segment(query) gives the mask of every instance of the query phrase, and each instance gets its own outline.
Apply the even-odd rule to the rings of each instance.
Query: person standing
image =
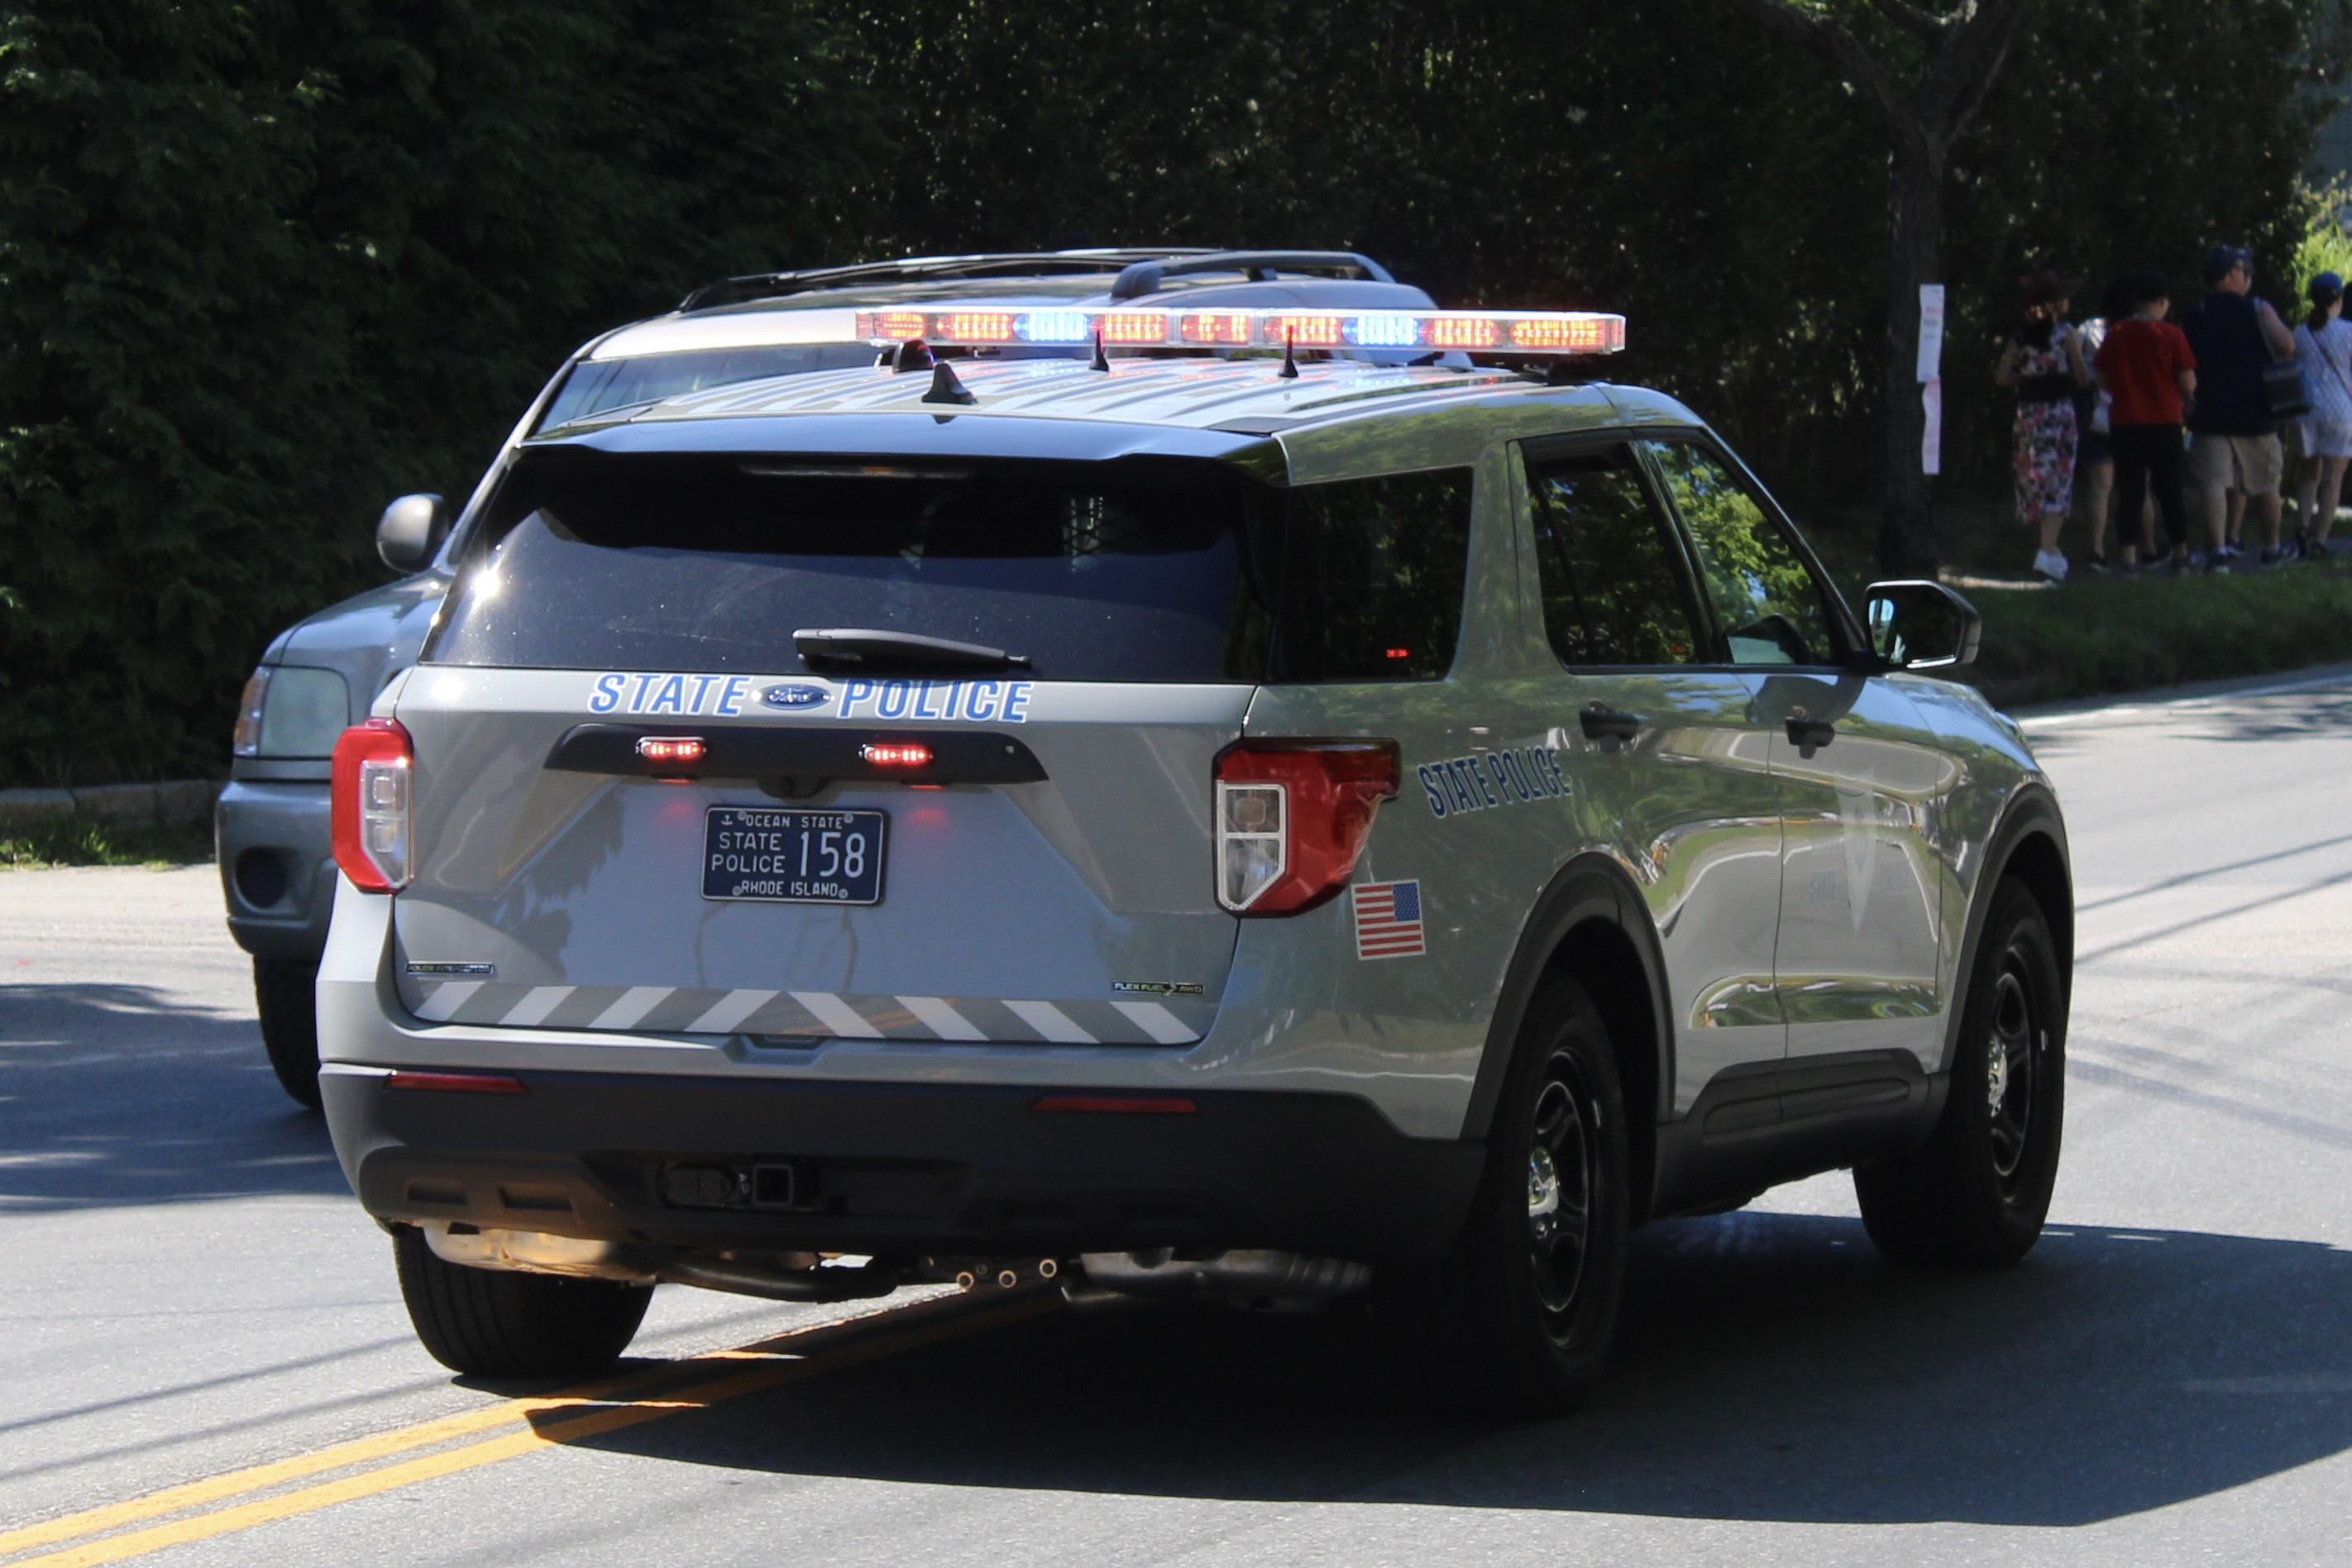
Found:
[[[2127,291],[2134,310],[2130,318],[2111,322],[2096,360],[2097,383],[2110,396],[2110,440],[2115,453],[2118,533],[2137,524],[2141,531],[2143,558],[2153,562],[2154,536],[2143,507],[2151,491],[2169,538],[2174,571],[2186,570],[2189,541],[2181,486],[2183,401],[2196,395],[2199,363],[2181,330],[2164,320],[2169,310],[2169,289],[2162,274],[2150,270],[2134,275]]]
[[[2278,547],[2283,452],[2262,379],[2266,363],[2294,356],[2294,340],[2269,304],[2250,295],[2253,278],[2250,250],[2217,244],[2206,254],[2205,275],[2210,292],[2184,313],[2181,327],[2199,370],[2200,387],[2188,420],[2193,439],[2190,461],[2191,482],[2201,495],[2215,570],[2227,570],[2229,491],[2236,489],[2260,512],[2263,526],[2263,564],[2274,564],[2282,556]]]
[[[2017,388],[2018,403],[2011,430],[2019,521],[2041,530],[2033,568],[2050,582],[2063,582],[2069,566],[2057,547],[2060,531],[2071,508],[2078,439],[2074,397],[2091,380],[2079,339],[2064,320],[2074,285],[2046,270],[2023,279],[2026,310],[2004,349],[1993,377],[1997,385]]]
[[[2338,504],[2347,463],[2352,463],[2352,323],[2343,321],[2344,279],[2334,272],[2323,272],[2313,279],[2306,290],[2313,310],[2294,333],[2294,356],[2302,365],[2312,411],[2299,422],[2298,433],[2303,458],[2298,489],[2299,552],[2305,559],[2324,559],[2327,553],[2326,540]]]
[[[2090,553],[2085,564],[2095,575],[2108,574],[2107,531],[2114,472],[2110,429],[2111,397],[2094,384],[2079,391],[2074,398],[2078,429],[2077,494],[2083,499],[2090,539]],[[2129,307],[2113,302],[2116,289],[2109,289],[2110,300],[2100,316],[2086,321],[2075,329],[2085,364],[2095,363],[2097,351],[2104,342],[2109,321],[2129,315]],[[2137,535],[2117,528],[2117,542],[2126,571],[2134,564]]]

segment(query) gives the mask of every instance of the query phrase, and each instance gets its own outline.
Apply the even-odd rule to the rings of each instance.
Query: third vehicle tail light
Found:
[[[1389,740],[1243,742],[1221,753],[1215,767],[1217,896],[1224,909],[1253,915],[1290,914],[1328,902],[1346,885],[1368,837],[1378,804],[1398,795],[1399,746]]]
[[[413,746],[407,731],[394,719],[372,718],[341,732],[332,753],[331,819],[333,851],[339,868],[360,889],[389,893],[407,885],[413,875]]]

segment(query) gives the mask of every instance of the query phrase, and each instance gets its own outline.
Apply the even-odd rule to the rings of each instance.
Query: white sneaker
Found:
[[[2038,552],[2033,562],[2034,570],[2053,582],[2064,582],[2068,571],[2068,563],[2064,555],[2053,552]]]

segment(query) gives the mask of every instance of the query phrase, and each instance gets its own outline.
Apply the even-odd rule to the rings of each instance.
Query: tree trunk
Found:
[[[1884,490],[1879,547],[1881,569],[1894,576],[1933,576],[1939,559],[1933,503],[1933,480],[1923,472],[1921,458],[1925,416],[1916,368],[1921,284],[1941,281],[1942,190],[1946,160],[1944,150],[1914,129],[1895,132],[1890,175],[1890,214],[1886,253],[1888,314],[1885,365]]]

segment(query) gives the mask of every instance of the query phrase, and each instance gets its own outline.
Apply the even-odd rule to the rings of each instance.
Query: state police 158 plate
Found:
[[[888,819],[884,812],[711,807],[707,812],[702,893],[708,899],[873,905],[880,901]]]

